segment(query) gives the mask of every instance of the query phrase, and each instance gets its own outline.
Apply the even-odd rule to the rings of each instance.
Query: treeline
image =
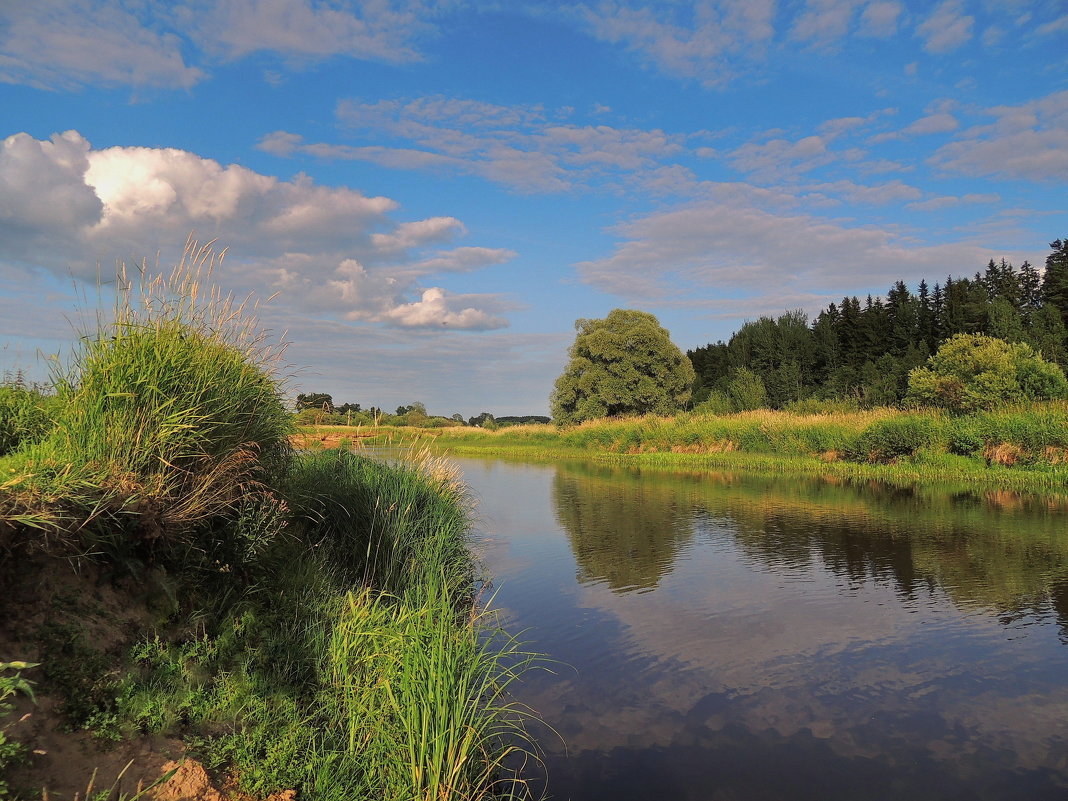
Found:
[[[808,399],[850,401],[866,407],[900,403],[908,388],[909,371],[924,364],[942,342],[959,333],[981,334],[1030,345],[1047,360],[1068,368],[1068,239],[1054,241],[1043,272],[1026,262],[1018,268],[1004,260],[991,262],[971,278],[948,278],[931,286],[924,279],[913,292],[902,280],[892,284],[885,298],[844,297],[840,304],[831,304],[810,322],[806,313],[795,311],[747,322],[725,343],[721,341],[687,352],[696,372],[694,402],[727,409],[779,408]]]
[[[508,416],[497,417],[486,411],[466,419],[458,412],[450,416],[431,415],[422,401],[399,406],[392,414],[374,406],[365,409],[358,403],[334,404],[332,395],[325,393],[297,394],[295,405],[298,423],[325,425],[381,425],[433,427],[469,426],[493,429],[513,425],[551,422],[549,417],[540,415]]]

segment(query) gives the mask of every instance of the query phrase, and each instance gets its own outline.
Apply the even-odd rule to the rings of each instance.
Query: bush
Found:
[[[935,419],[924,415],[902,415],[875,421],[863,431],[857,442],[856,449],[851,455],[855,458],[865,459],[875,462],[887,462],[894,459],[911,456],[921,449],[931,448],[938,441],[941,430]]]
[[[946,341],[928,361],[927,365],[910,371],[906,403],[944,408],[954,413],[972,413],[1012,402],[1046,400],[1065,397],[1068,392],[1068,381],[1059,367],[1046,361],[1029,346],[1022,343],[1008,343],[996,338],[972,334],[959,334]]]
[[[727,384],[727,392],[732,402],[734,408],[738,411],[754,410],[766,407],[768,403],[768,395],[763,381],[758,374],[745,368],[739,368],[733,375]]]
[[[737,411],[731,398],[724,390],[712,390],[706,399],[694,407],[693,412],[697,414],[721,416],[731,414]]]

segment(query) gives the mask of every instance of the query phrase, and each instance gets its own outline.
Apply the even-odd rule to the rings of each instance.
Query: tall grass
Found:
[[[4,456],[18,448],[40,440],[53,428],[53,419],[57,410],[57,399],[53,396],[45,394],[35,388],[26,386],[22,381],[15,380],[0,384],[0,456]]]
[[[427,441],[456,453],[505,452],[561,456],[567,453],[638,459],[643,463],[681,464],[698,462],[746,469],[819,471],[916,480],[967,475],[972,478],[1044,489],[1068,486],[1068,403],[1061,401],[1011,406],[967,416],[950,416],[939,410],[900,410],[887,408],[815,414],[765,410],[719,415],[690,412],[671,417],[648,416],[594,421],[568,428],[539,425],[519,426],[494,432],[468,428],[425,433]]]
[[[93,534],[117,547],[115,533],[134,526],[146,539],[179,537],[200,521],[228,511],[287,458],[290,421],[274,370],[277,354],[257,332],[251,310],[206,284],[218,260],[214,250],[191,241],[173,273],[151,278],[140,272],[132,282],[124,272],[120,277],[114,319],[84,337],[67,375],[58,377],[55,422],[47,437],[14,451],[4,463],[7,492],[0,501],[0,518],[36,514],[39,530],[62,539],[74,533]]]

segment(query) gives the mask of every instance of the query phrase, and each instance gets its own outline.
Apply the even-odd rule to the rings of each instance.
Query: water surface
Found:
[[[553,672],[532,673],[517,692],[560,736],[540,728],[552,797],[585,801],[640,799],[798,799],[1068,799],[1068,550],[1065,503],[996,491],[950,493],[893,489],[878,485],[628,469],[591,464],[536,465],[492,460],[458,459],[478,502],[479,546],[510,629],[557,662]]]

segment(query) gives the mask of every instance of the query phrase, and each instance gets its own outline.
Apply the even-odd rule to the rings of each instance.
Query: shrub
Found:
[[[1011,402],[1044,400],[1064,397],[1068,390],[1068,381],[1059,367],[1046,361],[1024,343],[1008,343],[996,338],[972,334],[959,334],[946,341],[924,366],[911,370],[906,403],[943,408],[955,413],[971,413]]]
[[[735,409],[739,411],[745,411],[763,408],[768,405],[768,395],[763,381],[758,374],[746,368],[739,368],[733,375],[727,385],[727,392]]]
[[[864,430],[858,440],[853,456],[876,462],[885,462],[895,459],[914,455],[918,450],[930,448],[938,441],[940,427],[933,418],[925,415],[901,415],[875,421]]]

